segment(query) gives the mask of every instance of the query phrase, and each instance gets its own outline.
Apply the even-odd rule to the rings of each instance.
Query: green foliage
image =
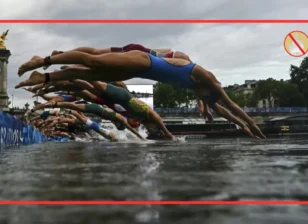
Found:
[[[301,63],[299,67],[292,65],[290,67],[290,72],[291,82],[296,85],[297,85],[298,88],[300,93],[305,97],[306,101],[307,104],[308,102],[308,57],[305,57]]]
[[[262,80],[258,81],[258,82],[253,94],[253,98],[258,100],[256,101],[259,101],[265,99],[266,99],[272,104],[275,99],[276,94],[277,96],[277,91],[279,91],[279,89],[278,85],[279,81],[270,78],[266,80]]]
[[[299,89],[296,84],[275,80],[271,78],[265,80],[261,80],[257,82],[256,88],[254,90],[253,94],[246,94],[242,91],[238,91],[226,90],[227,95],[235,102],[241,107],[256,107],[259,101],[266,99],[273,105],[280,107],[299,107],[307,105],[306,99],[302,93],[300,93]]]
[[[175,97],[175,92],[174,88],[170,85],[168,85],[161,83],[157,82],[153,87],[153,93],[154,103],[154,107],[174,107],[176,106]]]
[[[239,91],[235,92],[231,90],[226,90],[226,93],[232,101],[236,102],[240,107],[249,107],[251,105],[252,95],[250,94],[246,94],[242,91]]]
[[[297,107],[306,106],[307,104],[306,100],[303,94],[300,93],[298,88],[295,84],[289,83],[281,83],[281,82],[277,85],[279,86],[279,90],[276,94],[278,95],[274,96],[278,99],[278,103],[280,107]]]
[[[265,99],[266,99],[272,104],[273,104],[275,100],[275,106],[282,107],[299,107],[304,106],[306,105],[306,101],[304,96],[300,93],[298,88],[296,84],[275,80],[271,78],[270,78],[266,80],[262,80],[258,82],[254,92],[253,95],[252,99],[258,102],[259,101]],[[255,102],[251,103],[254,104]]]
[[[154,107],[171,107],[169,108],[188,106],[186,107],[192,106],[195,102],[196,104],[195,97],[193,93],[193,92],[187,89],[184,89],[172,86],[168,84],[160,83],[159,82],[154,85],[153,91],[154,103]]]

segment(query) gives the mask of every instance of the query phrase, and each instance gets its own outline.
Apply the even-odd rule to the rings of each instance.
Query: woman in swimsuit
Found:
[[[179,58],[191,61],[190,60],[189,56],[188,56],[182,52],[178,51],[175,51],[171,49],[151,49],[139,44],[137,44],[131,43],[133,44],[129,44],[122,47],[113,47],[101,49],[98,49],[90,47],[80,47],[69,51],[78,51],[94,55],[99,55],[109,53],[121,53],[136,50],[152,54],[154,56],[162,58]],[[65,51],[54,50],[51,55],[52,56],[60,54],[64,52]],[[44,69],[46,69],[50,66],[45,66]]]
[[[148,53],[154,56],[162,58],[173,58],[184,59],[190,61],[191,61],[189,57],[185,53],[178,51],[174,51],[171,49],[151,49],[143,46],[139,44],[128,44],[128,45],[121,47],[113,47],[102,49],[97,49],[89,47],[82,47],[71,50],[72,51],[78,51],[94,55],[99,55],[109,53],[120,53],[127,52],[135,50],[138,50],[143,52]],[[213,117],[211,113],[207,104],[203,104],[202,100],[197,97],[197,100],[200,113],[200,116],[204,116],[206,118],[210,121],[213,121]],[[115,82],[115,84],[128,90],[126,86],[123,82]],[[57,55],[63,53],[63,51],[54,50],[51,55]],[[44,69],[46,69],[50,66],[45,66]],[[67,68],[67,66],[63,66],[62,68]]]
[[[130,126],[123,116],[119,114],[108,108],[104,108],[101,106],[97,104],[79,104],[63,102],[62,102],[51,101],[44,104],[44,108],[66,108],[74,110],[81,112],[90,113],[96,114],[104,119],[109,120],[113,122],[118,126],[123,126],[130,130],[133,133],[138,137],[143,140],[145,140],[137,131]]]
[[[126,110],[120,105],[113,102],[106,102],[103,98],[93,94],[87,90],[83,90],[83,88],[79,88],[76,84],[72,84],[76,87],[75,88],[80,90],[81,91],[69,92],[71,96],[73,96],[78,99],[83,99],[86,101],[104,106],[106,106],[125,117],[130,125],[131,127],[135,128],[139,127],[140,124],[136,121],[136,119],[131,118],[129,112]],[[61,89],[61,86],[57,86],[56,82],[55,84],[54,82],[54,88],[48,89],[43,89],[38,92],[33,96],[40,96],[44,98],[46,92],[47,93],[53,92],[55,89],[57,90]],[[64,101],[66,100],[60,100],[60,97],[56,96],[54,101],[61,102],[66,102]],[[41,109],[43,107],[40,105],[38,105],[37,108]],[[66,89],[66,86],[62,86],[62,88]],[[123,85],[117,85],[120,86],[124,89]],[[35,112],[36,108],[36,107],[33,109]],[[74,102],[72,101],[66,101],[67,102]],[[126,90],[128,88],[125,88],[125,92]],[[59,94],[62,95],[64,94]],[[30,111],[33,112],[32,110]]]
[[[64,53],[44,58],[35,55],[31,60],[21,66],[18,72],[20,76],[27,72],[47,65],[56,64],[80,64],[86,67],[70,67],[60,71],[44,74],[34,71],[31,75],[29,79],[17,85],[16,88],[44,83],[51,81],[82,79],[88,81],[103,81],[107,82],[122,81],[134,78],[140,78],[152,80],[177,86],[182,88],[193,89],[197,95],[203,102],[211,107],[219,114],[225,117],[229,117],[231,121],[237,124],[250,135],[257,138],[266,138],[263,134],[253,120],[230,99],[225,92],[216,78],[211,72],[206,70],[201,66],[183,59],[167,58],[159,58],[147,53],[139,51],[132,51],[121,53],[108,53],[100,55],[93,55],[77,51],[64,52]],[[229,112],[217,103],[220,99],[238,118],[229,116]],[[240,119],[244,120],[247,124],[240,121]]]
[[[150,123],[160,127],[166,137],[171,140],[175,139],[173,135],[169,132],[164,123],[162,118],[151,108],[145,103],[132,96],[130,92],[120,87],[115,86],[111,84],[102,82],[97,82],[97,81],[89,83],[85,81],[81,80],[72,80],[76,85],[82,88],[92,92],[97,96],[104,99],[105,103],[112,102],[121,105],[128,112],[129,118],[137,119],[138,121],[146,126],[150,126]]]
[[[76,126],[82,124],[87,126],[88,128],[93,130],[105,138],[110,140],[111,141],[117,141],[115,134],[108,130],[101,127],[97,122],[93,121],[86,117],[83,113],[79,113],[75,111],[70,110],[69,112],[73,115],[75,115],[70,118],[61,118],[59,117],[56,122],[58,124],[66,123],[76,125]]]

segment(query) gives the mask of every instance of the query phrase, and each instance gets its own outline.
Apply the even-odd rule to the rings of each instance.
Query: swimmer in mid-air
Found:
[[[199,98],[206,104],[207,104],[219,114],[227,116],[231,113],[221,106],[216,102],[222,101],[226,106],[235,116],[230,117],[231,121],[239,125],[252,137],[265,139],[265,137],[253,120],[234,102],[229,98],[214,75],[199,65],[183,59],[167,58],[159,58],[147,53],[139,51],[132,51],[121,53],[108,53],[100,55],[93,55],[77,51],[69,51],[57,55],[45,57],[34,56],[31,60],[25,63],[19,68],[18,73],[20,76],[29,71],[46,66],[54,64],[78,64],[85,67],[69,67],[63,70],[44,74],[34,71],[28,79],[18,84],[15,88],[40,84],[54,81],[80,79],[88,81],[103,81],[108,82],[123,81],[134,78],[140,78],[152,80],[177,86],[182,88],[193,89]],[[240,119],[246,122],[245,125]]]
[[[84,115],[83,113],[72,110],[69,110],[69,113],[73,115],[72,117],[63,118],[59,117],[57,119],[53,124],[60,124],[64,123],[76,125],[84,124],[85,125],[90,129],[94,130],[97,133],[105,138],[110,140],[111,141],[118,141],[118,140],[113,132],[110,131],[101,127],[97,122],[93,121]]]
[[[96,81],[91,83],[91,84],[85,81],[81,80],[72,80],[76,85],[93,93],[97,96],[104,99],[105,102],[110,102],[118,104],[122,106],[128,113],[128,119],[132,118],[145,125],[146,127],[154,125],[160,128],[163,132],[164,136],[171,140],[176,140],[176,138],[169,132],[164,123],[162,118],[151,108],[147,104],[131,95],[130,92],[125,89],[108,83],[100,82]]]
[[[97,104],[79,104],[64,102],[50,101],[41,105],[43,106],[41,107],[48,108],[65,108],[75,110],[81,112],[96,114],[104,119],[114,122],[119,130],[118,126],[122,126],[127,128],[129,130],[139,138],[143,140],[145,140],[135,129],[131,127],[123,116],[119,114],[108,108],[105,108]]]
[[[98,49],[90,47],[80,47],[69,51],[77,51],[93,55],[100,55],[108,53],[121,53],[136,50],[151,54],[152,55],[156,57],[163,58],[175,58],[187,60],[191,62],[191,61],[190,57],[186,54],[182,52],[173,50],[168,48],[169,49],[154,49],[148,48],[142,45],[131,43],[133,44],[129,44],[122,47],[113,47],[101,49]],[[206,118],[210,121],[213,121],[213,117],[209,109],[208,105],[203,103],[202,100],[197,97],[197,100],[200,113],[200,116],[204,116]],[[115,82],[116,86],[122,87],[128,90],[126,86],[123,82]],[[63,53],[64,53],[64,51],[54,50],[51,55],[51,56],[56,55]],[[50,66],[48,65],[43,67],[46,69]],[[68,67],[66,66],[62,66],[62,69]]]
[[[93,55],[100,55],[108,53],[120,53],[132,51],[136,50],[151,54],[154,56],[161,58],[178,58],[187,60],[191,61],[190,60],[189,56],[184,53],[179,51],[175,51],[169,48],[159,49],[151,49],[139,44],[137,44],[131,43],[133,44],[129,44],[122,47],[110,47],[108,48],[98,49],[90,47],[82,47],[76,48],[69,51],[77,51],[87,53]],[[64,51],[58,50],[54,50],[51,54],[51,56],[57,55],[59,54],[64,53]],[[44,66],[44,69],[46,69],[50,66],[46,65],[48,66]]]

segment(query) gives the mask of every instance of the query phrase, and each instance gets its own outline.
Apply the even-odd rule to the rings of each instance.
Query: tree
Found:
[[[157,82],[154,86],[153,88],[154,106],[155,107],[182,107],[184,106],[189,107],[193,104],[196,103],[196,99],[194,93],[190,90],[182,88],[175,87],[171,85]]]
[[[196,98],[192,91],[187,89],[175,87],[173,87],[173,88],[175,92],[175,100],[178,107],[181,107],[185,105],[187,107],[189,107],[193,105],[191,104],[196,104]]]
[[[306,101],[304,95],[300,93],[298,88],[296,84],[291,83],[283,82],[270,78],[266,80],[262,80],[257,83],[257,86],[253,94],[252,101],[257,102],[261,100],[266,99],[273,105],[281,107],[299,107],[304,106],[306,105]]]
[[[292,83],[278,82],[278,90],[275,94],[274,97],[276,98],[277,102],[277,106],[284,107],[297,107],[306,106],[307,104],[306,100],[303,94],[300,93],[298,88],[297,85],[296,85]]]
[[[154,107],[174,107],[177,105],[175,99],[175,92],[174,88],[170,85],[162,83],[157,82],[153,87],[153,93],[154,103]]]
[[[252,94],[248,93],[245,94],[243,91],[239,91],[235,92],[230,89],[226,89],[228,90],[225,90],[226,94],[228,95],[231,100],[238,104],[238,106],[243,107],[247,107],[254,106],[256,105],[252,105]]]
[[[290,73],[291,81],[292,83],[297,85],[298,88],[300,93],[305,97],[307,104],[308,102],[308,61],[308,57],[305,57],[302,61],[299,67],[292,65],[290,67]]]
[[[274,78],[270,78],[266,80],[262,80],[258,81],[258,82],[252,97],[254,101],[259,101],[265,99],[267,99],[271,105],[273,104],[275,100],[275,96],[277,95],[277,91],[279,91],[279,87],[278,83],[281,82],[273,79]]]

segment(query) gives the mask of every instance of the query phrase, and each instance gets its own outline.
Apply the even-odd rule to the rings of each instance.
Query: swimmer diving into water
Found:
[[[96,114],[104,119],[109,120],[115,123],[116,125],[117,126],[122,125],[128,129],[138,137],[143,140],[145,140],[136,130],[131,127],[125,119],[124,117],[119,114],[108,108],[104,108],[101,106],[97,104],[79,104],[63,102],[51,101],[48,102],[41,105],[45,108],[66,108],[74,110],[81,112],[90,113]]]
[[[214,75],[199,65],[183,59],[167,58],[159,58],[147,53],[139,51],[135,51],[125,52],[120,54],[116,53],[108,53],[100,55],[93,55],[76,51],[71,51],[44,58],[35,55],[31,60],[21,66],[18,72],[20,76],[27,72],[47,65],[56,64],[80,64],[86,67],[72,67],[59,71],[44,74],[34,71],[31,75],[29,79],[18,84],[15,88],[27,86],[31,86],[52,81],[79,79],[90,81],[103,81],[108,82],[123,81],[134,78],[139,78],[148,79],[177,86],[182,88],[193,89],[199,98],[215,110],[220,109],[217,102],[220,100],[226,105],[228,109],[238,117],[247,123],[241,129],[250,129],[256,138],[265,138],[265,137],[254,121],[229,98]]]
[[[139,44],[128,44],[128,45],[121,47],[109,47],[111,48],[98,49],[90,47],[80,47],[69,51],[77,51],[86,53],[94,55],[99,55],[109,53],[121,53],[136,50],[151,54],[152,55],[156,57],[163,58],[175,58],[187,60],[191,62],[189,56],[184,53],[179,51],[175,51],[171,49],[151,49]],[[213,121],[213,117],[209,109],[208,104],[204,104],[201,99],[200,100],[197,96],[197,100],[200,113],[200,116],[204,116],[206,118],[210,121]],[[115,84],[128,90],[126,86],[123,82],[116,82]],[[65,51],[62,51],[54,50],[51,55],[57,55],[62,53]],[[48,66],[44,66],[44,69],[46,69],[50,66],[46,65]],[[61,67],[65,69],[66,66]]]
[[[128,118],[132,118],[137,120],[146,126],[152,125],[153,124],[159,127],[167,138],[171,140],[175,140],[175,137],[169,132],[164,123],[162,118],[150,107],[145,103],[131,95],[130,92],[120,87],[115,86],[111,84],[102,82],[91,82],[91,84],[85,81],[81,80],[72,80],[76,85],[93,93],[101,98],[106,102],[120,104],[128,113]]]
[[[68,111],[73,115],[76,117],[68,118],[61,118],[59,117],[56,122],[58,124],[65,123],[77,125],[81,123],[85,124],[88,128],[93,130],[98,133],[98,134],[111,141],[118,141],[118,140],[113,132],[110,131],[101,127],[97,122],[93,121],[85,116],[83,113],[79,113],[76,111],[72,110]]]

